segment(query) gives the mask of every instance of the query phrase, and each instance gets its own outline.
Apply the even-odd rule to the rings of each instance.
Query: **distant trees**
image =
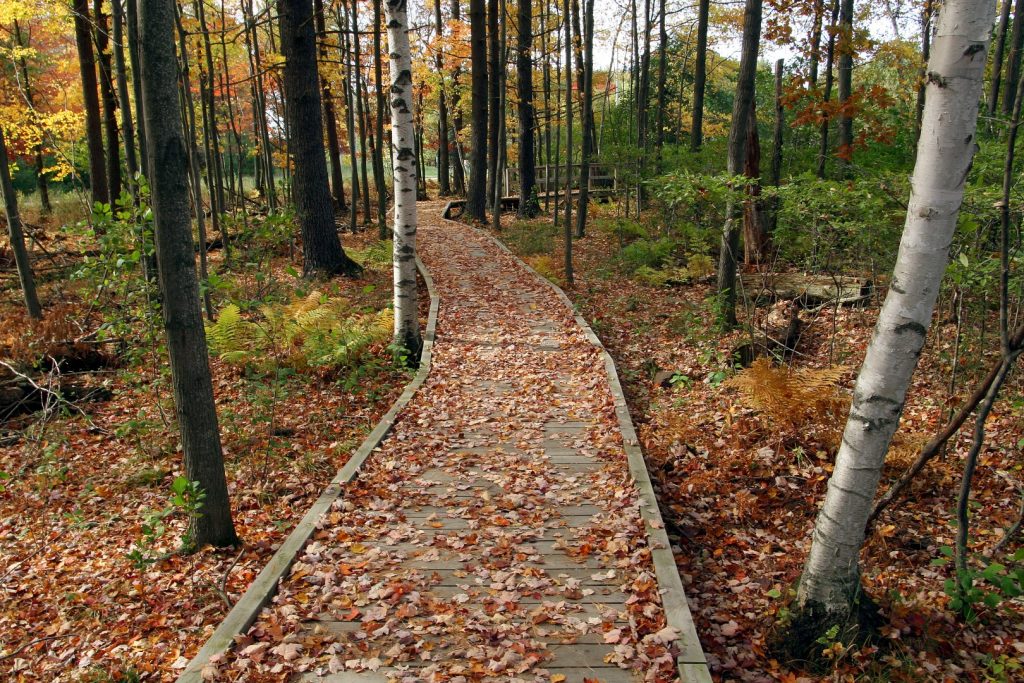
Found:
[[[33,273],[25,243],[24,234],[15,191],[11,179],[8,158],[8,153],[3,129],[0,125],[0,190],[3,196],[10,243],[14,255],[23,297],[29,316],[34,319],[42,319],[42,310],[38,298]]]

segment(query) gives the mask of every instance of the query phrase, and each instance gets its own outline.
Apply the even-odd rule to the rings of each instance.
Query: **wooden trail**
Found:
[[[252,669],[293,681],[585,681],[710,680],[613,365],[592,332],[573,313],[563,295],[482,232],[441,218],[442,203],[420,204],[419,252],[433,278],[440,304],[429,374],[411,401],[398,412],[388,437],[369,455],[354,481],[342,486],[299,550],[274,599],[232,651],[207,665],[207,676]]]

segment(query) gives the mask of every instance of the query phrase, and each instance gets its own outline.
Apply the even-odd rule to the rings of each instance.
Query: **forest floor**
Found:
[[[575,284],[568,292],[616,360],[666,520],[701,640],[715,679],[747,681],[875,680],[880,681],[1018,681],[1024,670],[1024,602],[1003,598],[995,607],[977,606],[978,616],[968,624],[956,617],[943,588],[952,568],[935,564],[953,544],[955,529],[952,518],[973,423],[973,417],[942,456],[926,467],[903,497],[881,516],[862,554],[865,587],[882,608],[885,622],[875,644],[848,648],[823,640],[829,666],[809,670],[798,662],[779,661],[767,647],[772,634],[782,632],[832,466],[849,396],[878,312],[877,300],[864,307],[826,307],[814,314],[807,312],[793,367],[799,373],[838,366],[834,395],[843,409],[813,413],[794,403],[801,375],[772,374],[752,377],[776,391],[774,410],[756,410],[740,387],[758,370],[743,371],[733,353],[749,336],[739,331],[722,336],[715,328],[710,278],[676,286],[651,286],[620,267],[621,240],[607,226],[620,207],[596,204],[587,238],[574,242]],[[991,310],[964,321],[954,391],[949,391],[957,329],[944,308],[931,332],[909,395],[900,430],[883,474],[883,489],[898,476],[988,369],[998,348]],[[993,557],[993,548],[1020,515],[1024,488],[1024,383],[1019,372],[1008,384],[986,426],[988,434],[972,492],[972,567],[1003,563],[1020,545],[1020,536]],[[547,217],[523,222],[508,216],[498,237],[553,281],[563,283],[561,231]],[[772,310],[741,311],[741,319],[760,328]]]
[[[0,419],[0,679],[14,681],[94,681],[172,680],[253,579],[291,529],[412,377],[394,366],[387,340],[369,349],[357,366],[344,374],[271,374],[229,365],[213,356],[212,369],[235,524],[245,547],[176,555],[184,530],[184,516],[177,511],[159,522],[151,514],[170,509],[171,485],[183,469],[159,324],[145,325],[114,282],[113,291],[97,294],[72,275],[88,264],[79,242],[51,223],[37,229],[51,258],[40,257],[41,297],[49,315],[42,325],[30,325],[23,316],[17,290],[6,282],[0,298],[0,358],[27,368],[26,359],[62,339],[96,339],[96,330],[122,320],[114,343],[98,346],[103,353],[73,378],[109,391],[109,401],[53,405],[47,410]],[[255,255],[236,251],[235,259],[252,261],[234,269],[217,268],[231,298],[257,304],[293,296],[293,288],[309,288],[294,277],[288,246],[279,243],[271,251]],[[370,264],[358,280],[339,279],[319,285],[324,294],[344,297],[357,312],[386,310],[391,298],[391,264]],[[377,244],[376,231],[341,236],[349,251],[367,251]],[[52,380],[45,363],[36,378]],[[211,253],[214,266],[220,266],[221,252]],[[80,342],[72,352],[95,348]]]

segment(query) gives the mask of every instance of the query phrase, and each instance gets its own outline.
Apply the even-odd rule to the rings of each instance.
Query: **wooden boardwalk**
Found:
[[[216,657],[207,674],[254,670],[296,681],[562,681],[566,683],[689,680],[710,681],[661,522],[632,431],[611,362],[557,292],[480,231],[440,219],[441,204],[421,205],[420,251],[434,279],[441,303],[429,377],[398,415],[389,437],[369,456],[358,477],[341,491],[297,555],[274,600],[227,658]]]

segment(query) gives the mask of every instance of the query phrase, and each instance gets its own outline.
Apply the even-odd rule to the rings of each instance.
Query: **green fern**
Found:
[[[317,291],[286,304],[269,304],[260,308],[258,317],[251,321],[243,318],[237,306],[229,304],[222,309],[216,323],[206,325],[210,349],[229,365],[257,367],[264,370],[276,367],[288,367],[296,371],[323,370],[337,371],[356,366],[371,347],[386,343],[390,338],[394,315],[387,309],[374,313],[361,313],[353,310],[344,298],[328,298]]]
[[[391,240],[384,240],[372,243],[366,249],[347,249],[346,251],[351,257],[354,260],[366,269],[373,270],[386,270],[391,267],[393,256],[393,244]]]

